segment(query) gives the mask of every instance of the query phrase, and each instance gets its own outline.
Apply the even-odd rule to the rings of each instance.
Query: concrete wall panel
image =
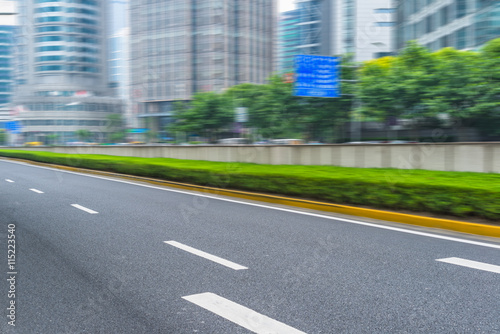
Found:
[[[295,164],[300,165],[331,165],[349,167],[359,167],[438,170],[457,171],[488,172],[500,173],[500,143],[451,143],[447,144],[358,145],[301,145],[279,146],[256,145],[234,146],[84,146],[16,148],[15,149],[75,154],[97,154],[123,156],[156,157],[197,160],[283,165]]]

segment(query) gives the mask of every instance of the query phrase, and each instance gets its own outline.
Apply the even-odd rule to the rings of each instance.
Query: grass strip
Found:
[[[25,159],[41,162],[141,176],[222,188],[235,189],[301,197],[342,204],[361,205],[384,209],[405,210],[450,215],[458,217],[480,217],[495,221],[500,221],[500,174],[490,173],[449,172],[371,168],[355,168],[328,166],[264,165],[245,163],[229,163],[163,158],[145,158],[99,155],[79,155],[34,151],[2,149],[0,156]]]

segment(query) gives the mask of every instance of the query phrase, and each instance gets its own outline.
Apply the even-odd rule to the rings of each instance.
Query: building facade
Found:
[[[297,53],[297,48],[299,45],[299,18],[297,10],[280,13],[278,28],[278,73],[292,73],[294,70],[294,57]]]
[[[395,25],[395,11],[392,0],[295,0],[296,9],[294,14],[298,21],[297,26],[299,39],[295,54],[304,54],[330,56],[339,55],[351,55],[356,63],[393,54],[394,47],[392,42],[393,32]]]
[[[394,48],[392,41],[395,24],[395,10],[392,0],[341,0],[337,7],[342,21],[339,28],[340,34],[337,35],[338,47],[343,54],[349,54],[353,55],[353,60],[359,62],[391,55],[393,54]]]
[[[14,40],[16,28],[16,10],[14,1],[0,1],[0,108],[6,108],[11,101],[13,92],[13,64]]]
[[[396,43],[397,49],[403,49],[407,41],[414,40],[434,51],[446,47],[453,47],[457,49],[477,49],[490,40],[500,37],[500,2],[496,0],[435,0],[431,1],[397,0],[397,16]]]
[[[16,57],[17,61],[16,86],[14,102],[17,111],[15,115],[22,125],[22,138],[26,141],[37,141],[63,144],[78,140],[77,130],[89,130],[94,140],[105,140],[108,125],[108,115],[122,113],[122,100],[111,97],[112,93],[108,83],[108,55],[107,51],[108,23],[107,1],[93,0],[19,0],[20,32],[17,38]]]
[[[110,3],[109,39],[108,43],[109,61],[109,82],[114,91],[114,95],[122,98],[123,99],[128,99],[129,91],[129,78],[128,57],[129,31],[128,8],[128,0],[115,0]]]
[[[145,124],[157,131],[161,131],[169,120],[174,101],[189,101],[195,92],[212,91],[219,92],[234,85],[247,82],[256,83],[264,83],[274,70],[275,60],[274,48],[276,25],[276,0],[206,0],[202,1],[190,0],[130,0],[131,42],[131,93],[135,111],[139,117],[146,119]]]

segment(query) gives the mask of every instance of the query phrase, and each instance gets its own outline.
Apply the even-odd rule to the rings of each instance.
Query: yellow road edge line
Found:
[[[394,222],[418,226],[442,229],[471,234],[493,237],[500,237],[500,226],[465,222],[393,212],[334,204],[279,196],[218,188],[197,185],[124,174],[66,166],[21,159],[13,158],[1,157],[2,159],[20,161],[42,166],[48,166],[59,169],[75,172],[93,174],[103,176],[112,176],[135,181],[141,181],[153,184],[194,191],[198,191],[214,195],[221,195],[276,204],[292,206],[320,211],[330,212]]]

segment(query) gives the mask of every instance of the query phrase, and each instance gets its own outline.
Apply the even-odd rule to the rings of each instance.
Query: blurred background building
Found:
[[[264,83],[274,70],[275,58],[274,45],[277,26],[277,13],[276,0],[254,0],[250,1],[232,0],[193,1],[179,0],[166,1],[161,0],[130,0],[131,28],[131,95],[134,102],[134,110],[146,126],[160,133],[169,122],[175,101],[189,101],[195,92],[212,91],[219,92],[234,85],[247,82],[256,83]]]
[[[128,43],[129,45],[129,31],[128,8],[128,0],[110,0],[109,41],[108,46],[109,44],[109,84],[113,91],[113,95],[127,100],[129,93]]]
[[[122,100],[112,97],[113,92],[108,83],[108,54],[107,50],[109,13],[107,1],[87,0],[57,1],[39,0],[18,0],[21,28],[17,37],[16,58],[17,62],[16,85],[14,101],[14,116],[21,122],[21,139],[26,142],[37,141],[48,143],[66,143],[79,140],[76,131],[81,130],[89,131],[91,140],[104,140],[109,129],[109,114],[122,114]]]
[[[281,14],[278,39],[280,54],[278,69],[282,73],[289,72],[293,65],[293,55],[304,54],[332,56],[337,55],[351,55],[356,63],[393,54],[394,46],[392,42],[395,23],[395,9],[391,0],[295,0],[296,9]]]
[[[2,0],[0,3],[0,129],[4,129],[7,122],[11,120],[10,104],[13,92],[13,60],[14,42],[15,30],[17,29],[16,18],[16,10],[15,1],[11,0]]]
[[[290,73],[294,72],[294,57],[297,53],[297,48],[299,44],[299,25],[297,24],[299,21],[298,10],[292,10],[290,11],[283,12],[279,14],[278,29],[278,73]]]
[[[354,61],[359,62],[392,55],[394,51],[394,46],[392,42],[393,36],[393,30],[395,26],[395,10],[392,0],[341,0],[337,10],[338,16],[337,25],[339,33],[337,35],[336,40],[338,44],[337,48],[332,50],[338,50],[340,54],[351,54]]]
[[[453,47],[457,49],[476,49],[490,40],[500,37],[500,2],[496,0],[441,0],[431,1],[397,0],[397,18],[396,39],[397,49],[402,49],[408,40],[414,40],[434,51],[446,47]]]

